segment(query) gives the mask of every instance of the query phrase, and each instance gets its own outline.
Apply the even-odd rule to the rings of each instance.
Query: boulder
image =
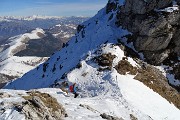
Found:
[[[109,115],[108,115],[105,113],[99,115],[104,119],[111,120],[122,120],[124,119],[116,117]]]

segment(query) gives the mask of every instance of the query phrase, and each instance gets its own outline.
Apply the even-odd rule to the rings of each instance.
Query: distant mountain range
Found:
[[[88,19],[89,18],[83,17],[57,17],[37,16],[34,16],[30,17],[0,17],[0,37],[1,35],[0,44],[0,83],[2,82],[6,82],[9,80],[20,77],[22,75],[48,59],[48,57],[56,51],[61,49],[63,45],[64,44],[75,34],[77,25]]]
[[[17,35],[22,34],[26,32],[29,32],[38,27],[44,29],[49,29],[49,28],[54,26],[58,24],[72,24],[77,25],[83,22],[83,21],[88,19],[88,17],[56,17],[42,16],[38,16],[20,17],[7,16],[5,17],[0,17],[0,44],[6,40],[8,38]]]

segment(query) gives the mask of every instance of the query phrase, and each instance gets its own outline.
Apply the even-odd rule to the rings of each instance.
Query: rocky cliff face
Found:
[[[136,50],[141,51],[144,53],[145,57],[151,64],[156,64],[154,65],[160,64],[172,53],[177,53],[175,54],[180,55],[180,49],[179,30],[179,25],[180,21],[179,20],[180,16],[178,6],[176,5],[172,5],[172,0],[165,0],[167,1],[159,0],[136,0],[136,2],[133,0],[126,0],[124,5],[119,8],[119,12],[117,16],[117,25],[121,26],[131,32],[135,39],[134,40],[134,45],[136,49]]]
[[[146,61],[151,64],[155,65],[159,65],[163,64],[168,66],[173,68],[171,70],[168,68],[168,72],[172,74],[175,74],[175,79],[179,79],[179,75],[180,67],[179,68],[180,61],[179,56],[180,58],[180,29],[179,31],[180,25],[180,9],[179,11],[180,0],[172,1],[174,0],[125,0],[123,6],[120,0],[116,0],[112,1],[112,0],[108,3],[106,12],[108,15],[111,11],[113,16],[113,11],[117,11],[116,19],[116,25],[125,29],[132,33],[128,38],[128,42],[132,42],[136,50],[143,53]],[[117,5],[121,4],[121,6]]]

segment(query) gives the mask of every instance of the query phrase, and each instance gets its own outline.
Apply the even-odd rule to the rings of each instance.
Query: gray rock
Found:
[[[169,55],[170,54],[170,50],[168,49],[163,51],[159,51],[153,52],[155,51],[151,52],[153,51],[144,51],[144,55],[148,62],[148,63],[152,64],[157,65],[161,64]]]
[[[111,120],[122,120],[124,119],[116,117],[109,115],[108,115],[105,113],[99,115],[104,119]]]
[[[100,113],[100,112],[94,109],[88,105],[82,104],[79,105],[79,106],[87,109],[95,113]]]
[[[145,1],[143,0],[126,0],[125,3],[125,5],[123,6],[121,11],[125,13],[130,13],[131,12],[135,14],[143,14],[154,9],[155,5],[156,4],[152,4],[148,6],[147,6]],[[147,1],[149,5],[149,3],[151,1]],[[156,0],[152,0],[154,1]]]
[[[156,0],[157,5],[156,8],[159,9],[166,7],[171,4],[173,0]]]
[[[177,4],[180,5],[180,0],[176,0]]]
[[[153,17],[149,16],[151,17],[149,17],[145,19],[140,21],[142,22],[134,24],[137,25],[133,27],[135,27],[139,26],[139,35],[154,36],[158,35],[161,31],[161,33],[164,32],[168,32],[170,30],[171,26],[172,25],[169,25],[167,20],[163,16]],[[157,32],[159,33],[156,33]]]
[[[179,18],[180,20],[180,11],[178,10],[176,11],[175,11],[171,13],[165,13],[166,15],[165,14],[166,18],[167,22],[168,20],[168,23],[174,26],[175,25],[179,25],[180,23]]]
[[[128,13],[128,15],[131,11],[134,14],[144,14],[151,11],[155,9],[158,9],[163,8],[167,6],[171,3],[172,3],[172,0],[126,0],[125,3],[126,4],[122,7],[121,11],[125,13]]]
[[[139,51],[156,51],[164,49],[168,46],[171,40],[173,34],[171,32],[169,33],[160,34],[156,36],[138,36],[135,42],[134,43],[135,48]]]
[[[26,118],[26,120],[61,120],[63,116],[64,117],[68,117],[67,116],[66,112],[62,105],[59,104],[55,98],[53,98],[49,95],[45,93],[34,92],[30,92],[28,97],[26,98],[27,100],[21,105],[16,106],[15,108],[19,111],[20,111],[25,114]]]
[[[126,0],[124,5],[120,8],[117,14],[117,18],[116,25],[118,26],[122,26],[123,29],[126,29],[132,33],[134,39],[132,41],[137,51],[144,52],[145,56],[148,61],[155,61],[150,63],[158,64],[167,58],[167,54],[171,54],[173,52],[177,53],[179,57],[180,55],[180,40],[179,35],[180,37],[180,32],[178,27],[180,24],[180,10],[177,10],[172,12],[158,11],[153,10],[156,9],[161,9],[165,7],[171,7],[172,0]],[[166,52],[170,50],[170,52]]]
[[[174,35],[172,40],[175,45],[174,50],[174,52],[178,54],[179,57],[180,55],[180,31],[177,27],[177,30]]]

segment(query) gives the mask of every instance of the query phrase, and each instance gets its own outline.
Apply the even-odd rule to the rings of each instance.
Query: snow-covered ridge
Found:
[[[30,33],[25,33],[25,34],[10,38],[9,39],[10,43],[6,44],[5,45],[5,46],[9,46],[9,47],[0,53],[0,61],[3,61],[8,58],[12,56],[18,52],[26,48],[26,42],[28,42],[28,40],[33,39],[37,39],[41,38],[45,36],[45,32],[42,30],[44,29],[36,28],[36,30],[34,30]]]
[[[18,77],[22,76],[22,75],[35,67],[41,63],[47,60],[49,58],[35,57],[18,57],[13,55],[25,49],[26,49],[27,44],[26,44],[29,40],[34,39],[39,39],[45,36],[46,36],[45,32],[43,29],[37,28],[36,29],[31,32],[32,33],[27,33],[13,37],[9,38],[9,43],[8,43],[3,46],[7,46],[7,48],[0,52],[0,72],[1,74],[5,74],[11,76]]]

